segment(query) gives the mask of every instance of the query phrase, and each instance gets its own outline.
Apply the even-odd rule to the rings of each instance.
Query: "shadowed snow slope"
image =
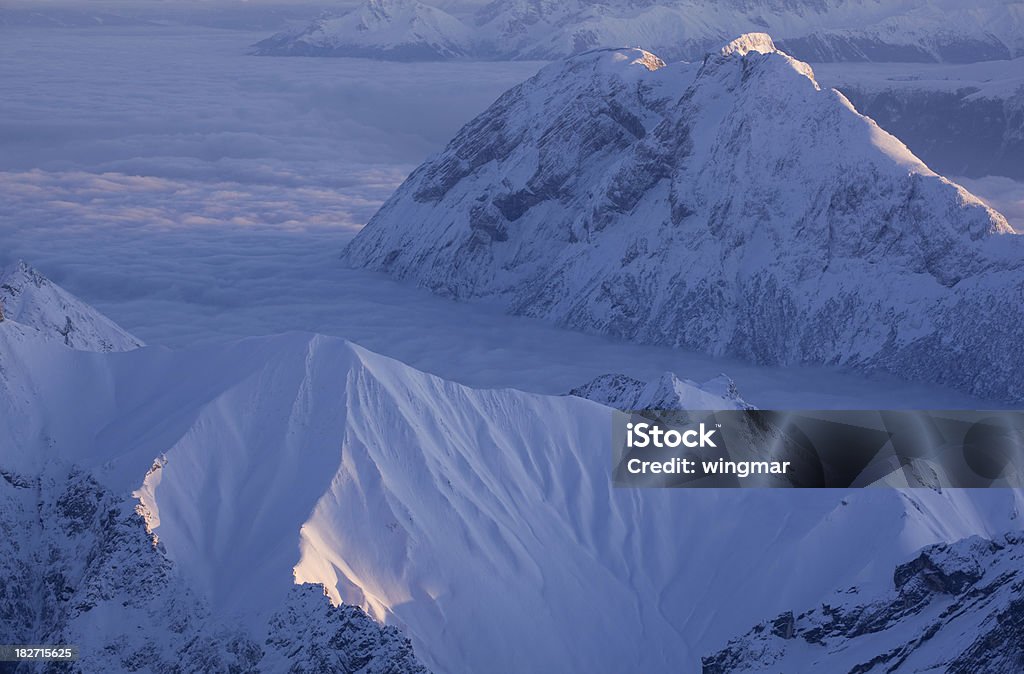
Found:
[[[611,408],[570,396],[544,396],[509,390],[475,390],[427,375],[338,339],[296,333],[177,352],[152,347],[107,354],[72,351],[10,320],[0,325],[0,488],[79,470],[103,490],[130,502],[131,492],[182,584],[217,618],[260,638],[285,639],[271,628],[294,582],[323,583],[332,598],[363,606],[374,616],[405,630],[423,662],[443,672],[594,671],[675,671],[696,667],[700,656],[751,624],[791,606],[812,604],[833,587],[877,581],[923,545],[1008,529],[1019,496],[1012,491],[815,492],[617,490],[609,482]],[[110,630],[127,616],[115,602],[77,619],[80,629]],[[33,545],[16,526],[0,548],[16,557]],[[155,630],[158,618],[130,614]]]
[[[668,65],[642,50],[596,50],[553,65],[508,92],[459,132],[446,149],[416,169],[345,250],[349,264],[388,272],[457,299],[495,299],[512,312],[546,318],[566,326],[633,340],[739,356],[763,364],[817,363],[887,371],[907,379],[947,384],[986,398],[1023,399],[1024,243],[1003,218],[961,187],[932,172],[899,141],[856,111],[840,93],[820,89],[809,66],[776,50],[766,35],[747,35],[697,64]]]
[[[0,317],[34,328],[47,338],[57,340],[74,349],[90,351],[124,351],[140,347],[143,343],[126,332],[112,321],[46,278],[22,261],[0,270]]]

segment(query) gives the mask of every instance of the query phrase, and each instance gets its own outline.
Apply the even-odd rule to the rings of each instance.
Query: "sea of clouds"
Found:
[[[294,285],[294,276],[332,265],[343,246],[410,171],[509,86],[535,72],[538,64],[396,64],[344,59],[277,59],[248,56],[248,48],[261,34],[192,27],[117,27],[82,29],[5,29],[0,37],[0,79],[5,83],[0,109],[0,264],[22,257],[150,342],[178,345],[220,336],[258,333],[235,319],[231,310],[289,301],[298,304],[324,300],[311,288]]]
[[[504,316],[492,306],[455,304],[373,273],[346,269],[337,261],[340,251],[404,177],[502,92],[537,71],[539,63],[388,63],[354,59],[267,58],[247,55],[248,47],[264,34],[196,27],[0,28],[0,265],[22,258],[148,342],[173,347],[298,329],[342,336],[426,370],[471,384],[561,393],[598,374],[614,370],[651,378],[668,369],[699,381],[727,371],[754,403],[779,406],[974,406],[970,400],[950,392],[811,369],[771,370],[674,350],[635,346],[562,330],[530,320]],[[998,182],[991,198],[1021,205],[1019,184]]]

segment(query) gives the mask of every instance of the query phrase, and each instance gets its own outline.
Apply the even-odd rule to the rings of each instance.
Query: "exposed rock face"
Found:
[[[281,608],[270,616],[263,631],[254,631],[217,616],[181,577],[156,537],[148,533],[142,509],[128,497],[119,498],[82,470],[50,467],[42,475],[26,476],[0,468],[0,633],[11,643],[79,645],[80,657],[75,663],[54,665],[54,671],[92,672],[131,671],[173,672],[186,671],[273,671],[310,672],[337,671],[364,674],[427,672],[414,656],[410,642],[393,627],[380,626],[356,606],[332,606],[319,585],[294,586]],[[37,671],[27,664],[13,671]]]
[[[701,384],[688,380],[681,380],[669,371],[656,380],[647,382],[622,374],[608,374],[599,376],[587,383],[570,391],[570,395],[590,399],[615,409],[627,411],[638,410],[700,410],[755,409],[741,397],[734,382],[724,374]]]
[[[264,671],[284,671],[312,674],[329,671],[352,672],[362,674],[428,674],[428,670],[416,660],[410,641],[395,626],[382,626],[357,607],[342,605],[335,607],[329,603],[321,586],[305,584],[295,586],[285,607],[271,618],[266,642],[269,651],[260,665]]]
[[[126,351],[142,346],[142,342],[91,307],[53,283],[23,261],[19,262],[0,270],[0,320],[6,319],[36,329],[49,339],[57,340],[74,349],[89,351]]]
[[[776,671],[795,672],[839,671],[846,672],[905,672],[938,671],[957,673],[1005,674],[1021,671],[1024,655],[1024,534],[1013,532],[993,541],[977,538],[926,548],[913,560],[895,568],[892,591],[873,599],[855,587],[839,595],[833,601],[795,616],[788,612],[751,630],[747,635],[734,640],[724,649],[703,659],[704,674]]]
[[[1019,348],[1024,318],[1024,243],[1001,216],[960,187],[933,173],[897,140],[855,110],[841,94],[818,87],[810,67],[776,50],[767,36],[747,36],[698,63],[662,66],[659,58],[640,50],[598,50],[553,65],[511,90],[461,130],[444,151],[417,168],[346,249],[343,258],[350,264],[384,271],[456,299],[493,299],[511,312],[544,318],[565,326],[626,339],[734,355],[765,364],[817,363],[887,371],[906,378],[955,386],[980,396],[1012,400],[1024,399],[1024,348]]]

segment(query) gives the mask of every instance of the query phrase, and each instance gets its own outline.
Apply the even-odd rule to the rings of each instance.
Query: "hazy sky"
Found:
[[[69,6],[80,7],[112,7],[136,9],[141,8],[187,6],[218,6],[239,7],[263,5],[279,6],[314,5],[337,7],[347,7],[359,4],[358,0],[196,0],[5,0],[0,3],[0,7],[15,7],[20,9],[29,8],[34,9]]]
[[[290,14],[298,12],[312,16],[325,9],[345,10],[361,3],[353,0],[0,0],[0,10],[6,9],[39,11],[80,10],[104,11],[116,12],[120,14],[149,15],[183,11],[237,11],[243,14],[249,12],[275,10],[284,11]]]
[[[123,13],[148,12],[188,9],[198,10],[209,9],[236,9],[241,11],[271,8],[346,8],[358,4],[347,0],[0,0],[0,10],[7,9],[41,11],[69,9],[84,9],[100,11],[116,10]]]
[[[0,8],[34,9],[58,7],[73,7],[110,8],[138,10],[185,7],[194,8],[210,7],[227,8],[266,7],[317,7],[343,9],[359,5],[364,0],[0,0]],[[486,3],[486,0],[425,0],[427,4],[444,8],[468,6],[478,6]]]

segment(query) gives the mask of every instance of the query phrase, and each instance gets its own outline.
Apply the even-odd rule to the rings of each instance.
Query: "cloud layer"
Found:
[[[0,226],[0,264],[22,257],[149,343],[173,346],[292,330],[314,331],[342,336],[426,370],[475,385],[562,393],[598,374],[615,370],[651,379],[667,369],[699,381],[727,371],[755,404],[787,407],[812,399],[817,407],[882,406],[971,406],[964,396],[896,382],[885,383],[818,370],[770,370],[673,350],[623,344],[506,316],[487,306],[454,304],[372,273],[344,269],[336,258],[342,248],[411,169],[507,88],[532,74],[539,64],[398,64],[346,59],[277,59],[246,56],[244,52],[257,35],[197,28],[95,28],[9,31],[0,43]]]

